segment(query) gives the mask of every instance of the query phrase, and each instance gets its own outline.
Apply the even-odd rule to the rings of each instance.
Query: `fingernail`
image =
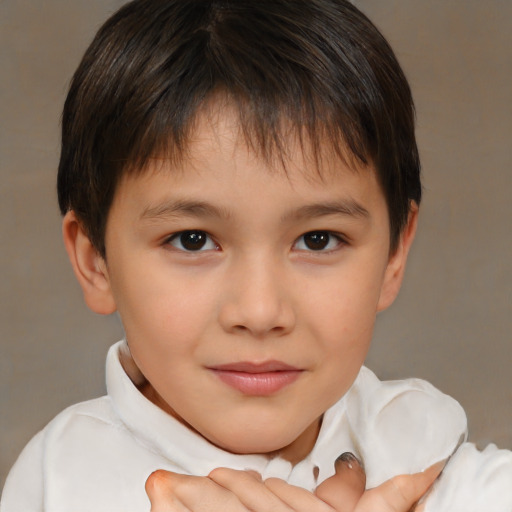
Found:
[[[353,453],[349,452],[343,452],[335,461],[335,468],[336,468],[341,464],[343,464],[350,469],[353,469],[358,466],[362,468],[362,464],[356,457]]]
[[[424,470],[423,472],[429,471],[433,473],[437,473],[437,474],[441,473],[450,458],[450,457],[447,458],[442,460],[432,465]]]

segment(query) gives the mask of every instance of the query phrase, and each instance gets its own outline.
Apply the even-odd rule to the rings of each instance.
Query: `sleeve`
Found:
[[[43,478],[43,447],[44,435],[42,430],[27,444],[9,473],[2,494],[0,502],[0,512],[43,512],[44,507]]]
[[[450,459],[439,479],[435,484],[426,499],[424,512],[452,512],[456,511],[473,512],[512,512],[512,452],[508,450],[498,449],[493,443],[481,452],[472,444],[464,443]]]

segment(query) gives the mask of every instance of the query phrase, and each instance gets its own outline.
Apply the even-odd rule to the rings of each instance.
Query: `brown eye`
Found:
[[[327,231],[315,231],[304,234],[300,237],[295,244],[295,249],[303,251],[325,251],[332,250],[343,244],[343,241],[341,237]]]
[[[328,233],[324,232],[315,232],[304,235],[304,242],[308,249],[313,250],[320,250],[325,249],[329,243],[331,237]]]
[[[169,244],[178,249],[183,251],[194,252],[205,250],[211,250],[217,247],[209,235],[203,231],[184,231],[174,235],[169,241]]]

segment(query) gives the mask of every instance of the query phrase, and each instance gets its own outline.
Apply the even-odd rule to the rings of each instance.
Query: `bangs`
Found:
[[[118,90],[116,101],[124,107],[118,110],[109,134],[104,139],[106,146],[117,149],[112,159],[131,169],[143,169],[153,155],[163,156],[178,164],[185,156],[196,116],[210,103],[218,99],[235,107],[244,140],[253,151],[266,160],[285,160],[287,140],[291,134],[305,147],[306,142],[317,162],[326,147],[341,157],[347,157],[347,151],[365,164],[375,156],[376,146],[374,123],[367,104],[375,102],[377,92],[360,87],[361,82],[371,71],[353,47],[347,47],[347,41],[339,41],[339,27],[325,26],[324,19],[315,24],[321,13],[315,12],[315,3],[290,2],[285,16],[274,2],[260,2],[257,8],[251,8],[253,2],[235,2],[184,2],[179,18],[167,23],[163,12],[150,21],[175,29],[163,32],[157,45],[153,43],[151,55],[137,66],[139,48],[150,45],[154,29],[149,23],[145,31],[138,30],[130,38],[131,44],[121,53],[131,72],[117,78],[117,82],[127,84],[127,88]],[[296,18],[311,20],[307,25],[297,27]],[[332,66],[333,58],[344,60],[342,65]],[[293,15],[293,9],[301,11]]]
[[[414,134],[414,111],[409,86],[390,47],[372,23],[349,2],[341,0],[135,0],[122,8],[101,28],[85,55],[72,81],[62,119],[62,148],[58,180],[59,202],[62,213],[72,208],[82,221],[94,245],[103,254],[105,223],[117,184],[123,172],[141,172],[154,156],[179,164],[186,156],[197,116],[218,99],[235,109],[243,139],[250,149],[267,161],[286,162],[290,136],[295,138],[320,170],[322,154],[329,150],[348,164],[372,164],[385,194],[389,209],[392,236],[396,241],[407,220],[410,200],[420,201],[419,161]]]

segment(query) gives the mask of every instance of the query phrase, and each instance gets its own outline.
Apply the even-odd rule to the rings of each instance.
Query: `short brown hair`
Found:
[[[162,152],[175,160],[183,157],[191,127],[200,106],[220,90],[238,109],[242,131],[248,142],[266,157],[283,150],[282,121],[292,126],[300,136],[306,134],[317,154],[327,141],[340,156],[347,148],[360,163],[374,165],[388,205],[392,249],[396,246],[410,210],[411,200],[419,204],[421,198],[420,167],[414,131],[414,108],[409,85],[388,43],[371,22],[346,0],[135,0],[125,5],[102,26],[84,56],[72,80],[62,119],[62,149],[58,177],[59,202],[62,213],[74,210],[96,249],[105,257],[104,235],[107,217],[120,176],[129,170],[143,169],[149,158]]]

